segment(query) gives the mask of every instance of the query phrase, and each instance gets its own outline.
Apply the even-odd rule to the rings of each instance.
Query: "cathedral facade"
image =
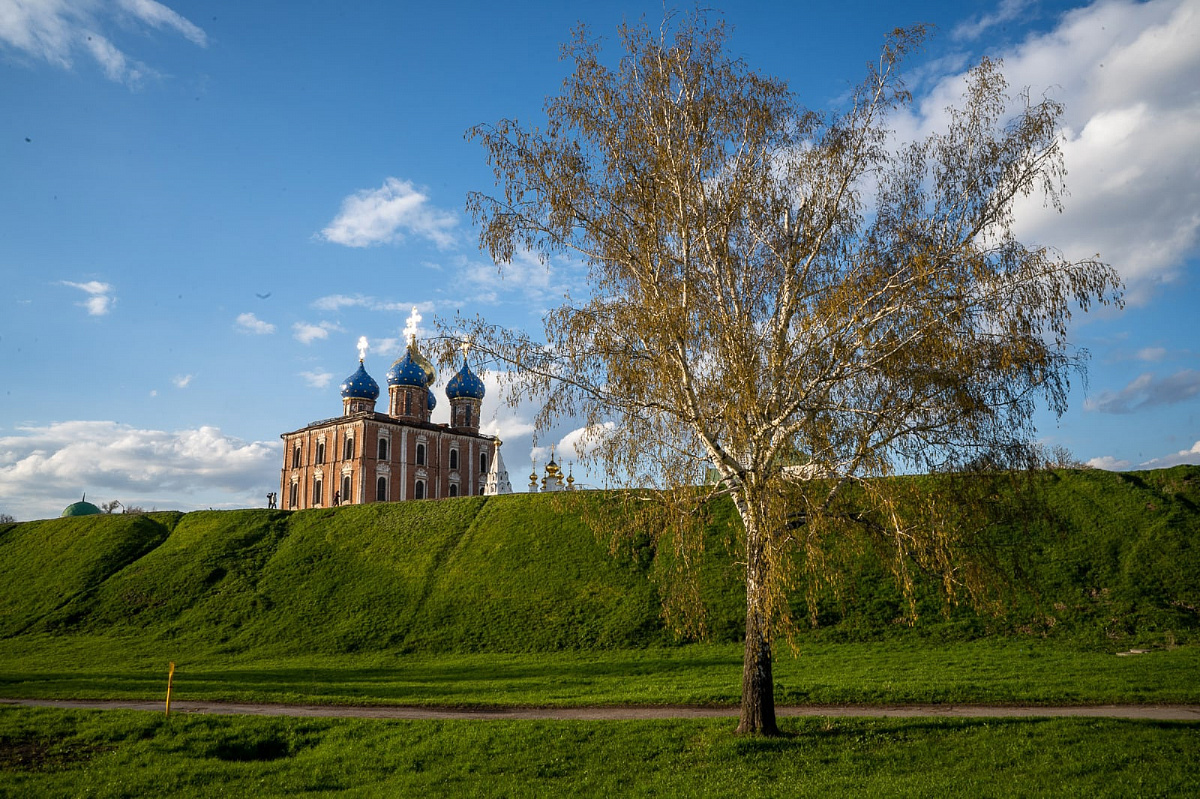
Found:
[[[343,414],[281,435],[285,444],[278,506],[288,510],[343,505],[507,493],[512,491],[499,450],[500,440],[479,432],[480,411],[485,392],[484,384],[470,369],[464,352],[463,366],[444,389],[450,405],[450,424],[435,424],[429,419],[438,401],[431,387],[437,377],[431,364],[421,355],[414,337],[404,353],[387,372],[387,413],[375,411],[381,390],[360,359],[358,369],[342,385]]]

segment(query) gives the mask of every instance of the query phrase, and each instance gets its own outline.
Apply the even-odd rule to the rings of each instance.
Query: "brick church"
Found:
[[[374,410],[381,391],[360,360],[358,368],[342,385],[343,415],[312,423],[301,429],[283,434],[284,456],[278,506],[288,510],[341,505],[507,493],[512,491],[499,450],[499,439],[479,432],[480,408],[486,391],[481,379],[471,372],[464,352],[462,367],[444,389],[450,405],[450,424],[436,424],[429,420],[438,400],[431,389],[437,374],[419,350],[414,336],[403,355],[387,372],[387,414]]]

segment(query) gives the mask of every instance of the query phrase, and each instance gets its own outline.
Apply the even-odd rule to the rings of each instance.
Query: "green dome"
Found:
[[[63,517],[94,515],[103,513],[96,505],[86,501],[80,501],[71,504],[64,509],[61,515]]]

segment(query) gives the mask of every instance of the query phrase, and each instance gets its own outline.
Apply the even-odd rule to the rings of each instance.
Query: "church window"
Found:
[[[353,437],[346,437],[344,444],[344,450],[343,459],[348,460],[353,459],[355,454],[354,440]]]
[[[405,393],[404,414],[407,415],[411,415],[411,392],[406,391]]]
[[[480,453],[480,473],[487,473],[487,466],[488,462],[486,453]]]
[[[458,485],[452,483],[449,487],[449,497],[457,497],[459,494]]]
[[[485,486],[480,486],[479,489],[478,494],[482,497],[485,493]]]
[[[322,481],[319,477],[314,481],[313,494],[313,505],[321,505],[323,496],[322,485]]]
[[[470,404],[464,407],[464,426],[470,427],[471,423],[471,417],[472,413]]]
[[[380,476],[377,480],[376,502],[386,502],[388,497],[387,484],[387,477]]]
[[[449,469],[454,470],[458,468],[458,449],[451,449],[449,452]]]
[[[416,465],[424,465],[426,458],[426,446],[422,443],[418,443],[416,447]]]
[[[315,463],[318,465],[325,463],[325,441],[319,441],[317,445],[316,459]]]
[[[289,508],[293,508],[297,505],[298,493],[298,483],[291,483],[289,489]]]
[[[342,487],[341,501],[344,505],[350,503],[351,499],[352,479],[350,475],[344,475],[342,479]]]
[[[294,447],[293,453],[292,466],[294,468],[299,468],[301,464],[301,445],[297,443]]]
[[[414,493],[414,498],[419,500],[425,498],[425,482],[422,480],[417,480],[415,484]]]
[[[389,442],[387,438],[381,437],[378,443],[378,460],[386,461],[388,457],[388,450]]]

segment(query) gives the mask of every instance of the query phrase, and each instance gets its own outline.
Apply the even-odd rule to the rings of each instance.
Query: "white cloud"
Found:
[[[1016,204],[1018,238],[1027,243],[1057,247],[1073,260],[1099,255],[1119,270],[1127,285],[1127,300],[1135,305],[1150,300],[1158,286],[1176,279],[1186,260],[1195,256],[1200,242],[1200,91],[1200,4],[1195,0],[1107,0],[1064,13],[1054,29],[994,54],[1003,57],[1004,72],[1014,92],[1028,87],[1034,100],[1045,94],[1064,103],[1063,144],[1069,192],[1062,215],[1045,206],[1036,194]],[[958,102],[962,87],[962,75],[946,76],[919,101],[916,118],[898,118],[896,126],[908,135],[935,130],[945,122],[945,107]]]
[[[140,25],[174,31],[198,46],[206,46],[207,38],[204,31],[171,9],[153,0],[119,0],[115,3],[90,0],[0,0],[0,47],[14,51],[24,56],[66,69],[73,69],[75,52],[86,52],[101,68],[109,79],[135,87],[145,78],[159,75],[157,71],[130,57],[115,45],[106,33],[110,29],[120,30]]]
[[[334,323],[328,322],[324,322],[314,325],[307,323],[299,322],[293,324],[294,336],[296,340],[306,345],[317,339],[327,339],[330,332],[341,332],[343,329]]]
[[[297,374],[305,380],[309,386],[317,388],[324,388],[329,385],[333,377],[332,373],[321,371],[304,371]]]
[[[178,388],[182,389],[189,386],[194,377],[191,373],[186,375],[179,375],[173,378],[172,383]]]
[[[118,5],[123,9],[147,24],[157,29],[168,28],[173,29],[195,44],[201,47],[207,46],[207,37],[204,31],[171,9],[153,0],[118,0]]]
[[[351,295],[333,294],[316,299],[311,305],[313,309],[329,312],[336,312],[348,307],[359,307],[377,311],[399,312],[408,311],[415,306],[430,313],[434,308],[434,302],[424,302],[415,304],[383,300],[359,294]]]
[[[1093,468],[1109,471],[1120,471],[1127,470],[1131,464],[1129,461],[1118,459],[1112,456],[1103,456],[1088,460],[1087,465]]]
[[[1086,400],[1085,405],[1086,409],[1106,413],[1125,414],[1157,406],[1170,405],[1186,401],[1200,395],[1200,370],[1182,370],[1169,376],[1161,377],[1148,373],[1140,375],[1119,391],[1103,391],[1097,397]]]
[[[84,283],[79,283],[68,281],[60,281],[60,284],[81,290],[89,295],[86,300],[76,304],[87,309],[89,315],[99,316],[108,314],[117,300],[113,294],[114,288],[109,284],[94,280]]]
[[[403,352],[405,343],[400,338],[392,337],[377,338],[373,346],[373,350],[376,355],[387,358],[387,357],[398,356]]]
[[[517,249],[511,262],[498,267],[494,262],[463,257],[458,260],[459,285],[471,292],[460,297],[461,302],[475,304],[496,304],[511,297],[526,305],[557,305],[572,288],[578,289],[583,286],[587,268],[582,263],[568,257],[559,256],[547,263],[542,263],[537,253],[524,249]]]
[[[361,247],[403,241],[405,234],[418,236],[429,240],[442,249],[454,245],[453,231],[457,224],[456,214],[429,206],[428,196],[420,191],[409,181],[388,177],[381,188],[361,190],[343,200],[339,214],[319,235],[325,240],[351,247]]]
[[[557,452],[567,455],[573,453],[578,457],[585,457],[592,452],[604,436],[611,434],[615,429],[615,422],[608,421],[598,425],[580,427],[568,433],[560,439],[557,448]]]
[[[1157,362],[1163,360],[1166,356],[1167,352],[1165,348],[1161,347],[1147,347],[1139,350],[1136,355],[1138,360],[1150,362]]]
[[[262,335],[275,333],[275,325],[258,319],[254,313],[242,313],[236,319],[236,326],[243,332]]]
[[[1139,464],[1141,468],[1155,469],[1158,468],[1165,468],[1182,464],[1200,464],[1200,441],[1197,441],[1191,448],[1169,455]]]
[[[1001,0],[995,14],[985,14],[962,23],[955,27],[951,33],[952,37],[959,40],[972,40],[977,39],[987,30],[997,25],[1017,19],[1026,11],[1031,4],[1031,0]]]
[[[265,493],[278,485],[279,442],[248,442],[223,434],[218,428],[209,426],[172,432],[140,429],[110,421],[68,421],[48,425],[19,427],[14,435],[0,436],[0,496],[5,497],[6,511],[21,519],[54,517],[86,491],[93,502],[117,499],[126,505],[184,509],[213,506],[242,506],[262,504]]]

